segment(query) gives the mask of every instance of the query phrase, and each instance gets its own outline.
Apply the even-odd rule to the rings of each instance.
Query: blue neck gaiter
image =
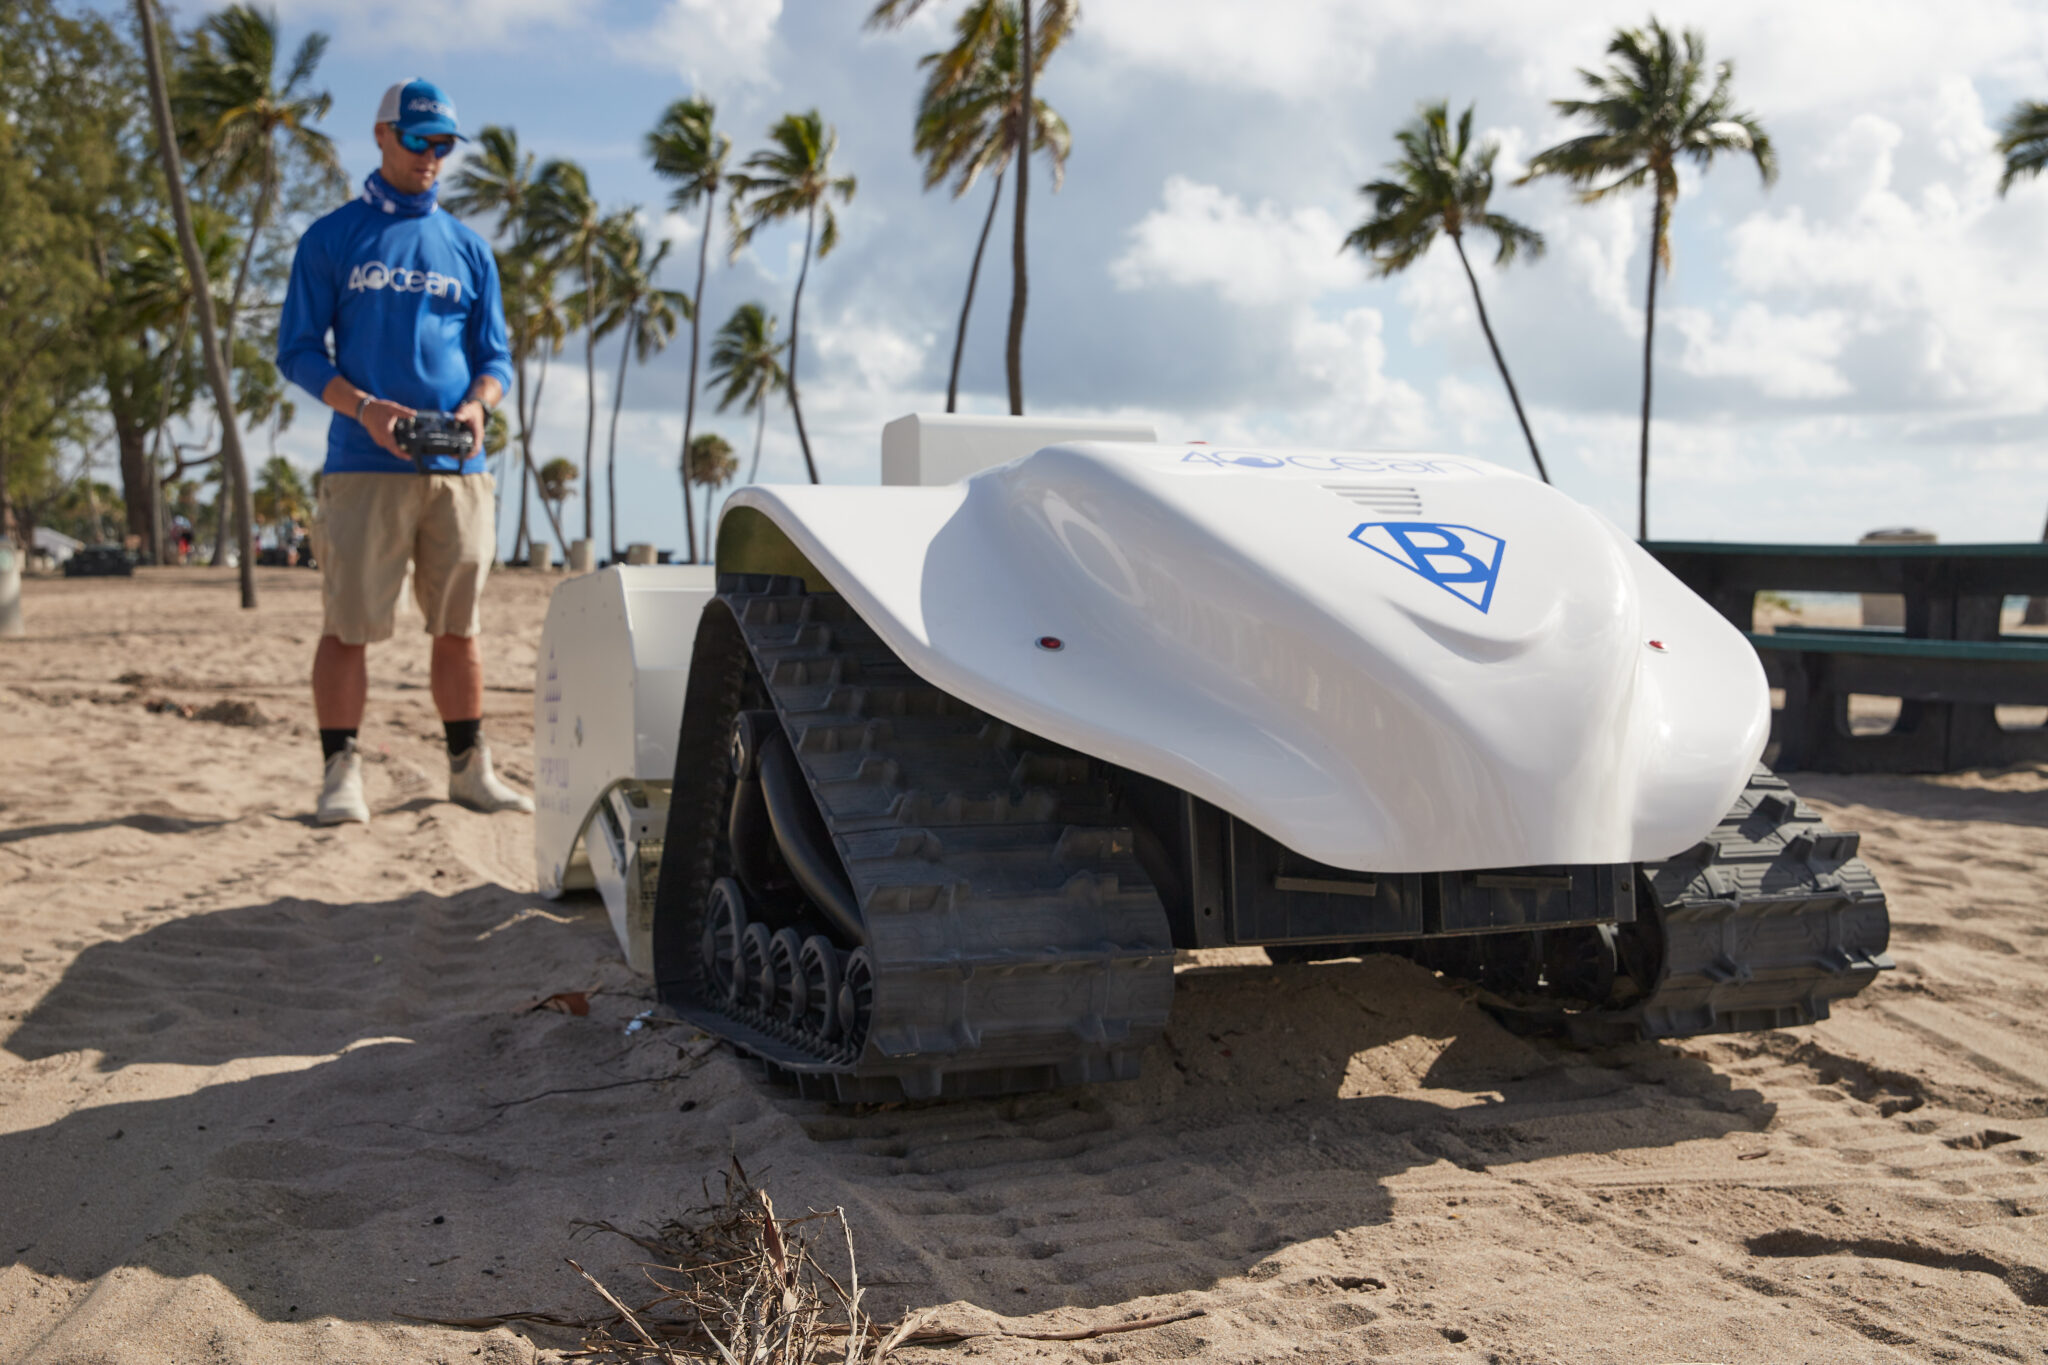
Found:
[[[372,171],[364,182],[364,199],[384,212],[398,216],[413,217],[425,216],[436,211],[438,183],[422,193],[409,195],[400,192],[381,175],[381,171]]]

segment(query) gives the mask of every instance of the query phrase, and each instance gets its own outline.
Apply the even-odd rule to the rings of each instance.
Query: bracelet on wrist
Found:
[[[371,395],[366,392],[360,396],[353,415],[355,421],[361,422],[363,413],[370,402],[375,401]]]

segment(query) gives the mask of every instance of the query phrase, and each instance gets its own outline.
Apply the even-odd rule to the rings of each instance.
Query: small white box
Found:
[[[893,486],[933,486],[955,483],[981,471],[1030,454],[1043,447],[1069,441],[1100,440],[1154,443],[1158,437],[1150,424],[1090,419],[1030,418],[952,414],[911,414],[887,423],[882,436],[882,484]]]

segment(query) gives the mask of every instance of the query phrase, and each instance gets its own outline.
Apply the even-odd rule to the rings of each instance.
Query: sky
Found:
[[[1093,0],[1039,85],[1074,134],[1064,188],[1033,174],[1025,394],[1032,415],[1139,417],[1169,440],[1461,453],[1528,470],[1529,457],[1447,241],[1407,272],[1381,280],[1339,246],[1420,101],[1446,98],[1500,144],[1494,207],[1544,234],[1543,256],[1497,269],[1483,243],[1473,259],[1489,313],[1556,484],[1633,529],[1649,198],[1628,194],[1586,207],[1555,183],[1512,184],[1531,154],[1578,131],[1553,111],[1617,29],[1649,17],[1634,0]],[[1736,103],[1761,121],[1777,146],[1782,175],[1769,189],[1745,159],[1685,173],[1658,311],[1650,528],[1656,538],[1846,542],[1875,527],[1918,525],[1954,542],[2038,538],[2048,501],[2048,182],[1998,192],[1997,124],[2018,99],[2048,97],[2048,4],[2004,0],[1684,0],[1657,8],[1666,24],[1702,26],[1712,58],[1734,62]],[[278,0],[288,44],[313,28],[333,35],[317,81],[335,96],[328,127],[357,180],[376,163],[369,125],[386,84],[423,74],[450,91],[466,128],[506,123],[540,156],[577,158],[608,208],[640,207],[649,233],[673,240],[662,283],[690,288],[702,221],[677,218],[642,153],[642,137],[674,98],[709,97],[743,158],[782,113],[816,107],[838,131],[837,169],[859,177],[835,253],[812,268],[804,299],[800,378],[806,421],[826,481],[875,482],[882,423],[910,411],[940,411],[965,277],[989,190],[924,192],[910,143],[921,55],[942,46],[960,0],[937,0],[900,32],[865,31],[861,0]],[[683,543],[677,463],[686,386],[688,336],[627,374],[617,447],[619,542]],[[741,303],[757,299],[786,322],[801,244],[793,230],[764,233],[735,259],[714,222],[705,339]],[[999,218],[966,340],[962,410],[1006,412],[1002,348],[1010,293],[1007,212]],[[579,339],[552,361],[535,451],[581,458],[589,394]],[[761,482],[803,478],[794,429],[785,406],[766,420]],[[326,424],[304,395],[280,450],[315,465]],[[754,419],[699,401],[699,420],[752,460]],[[618,350],[600,344],[595,359],[600,459],[618,372]]]

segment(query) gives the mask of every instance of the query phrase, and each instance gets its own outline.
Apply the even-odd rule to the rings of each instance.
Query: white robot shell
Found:
[[[918,675],[1003,721],[1193,793],[1309,858],[1339,868],[1390,873],[1652,861],[1676,855],[1712,830],[1743,788],[1765,746],[1771,710],[1761,665],[1739,632],[1603,518],[1536,480],[1469,458],[1081,441],[1057,445],[940,488],[749,486],[729,499],[717,535],[720,571],[802,573],[814,589],[836,590]]]

